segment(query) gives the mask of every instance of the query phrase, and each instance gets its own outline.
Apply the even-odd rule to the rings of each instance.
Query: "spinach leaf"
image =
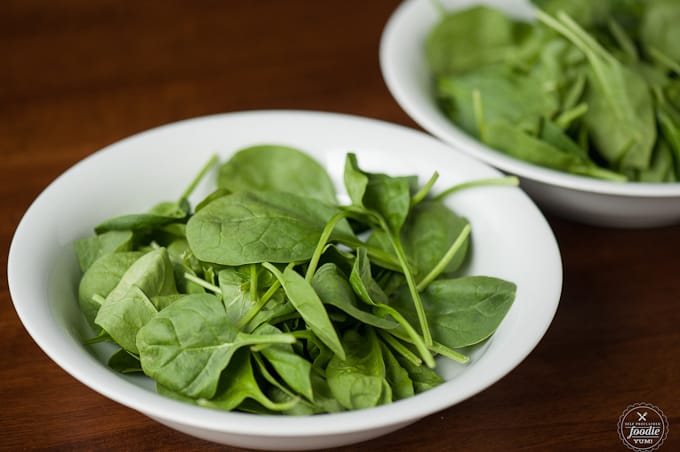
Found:
[[[422,300],[432,329],[433,339],[450,348],[459,348],[479,343],[490,336],[497,328],[514,301],[516,286],[512,283],[496,278],[481,276],[467,276],[459,278],[435,280],[422,292]],[[407,294],[403,290],[401,295],[390,301],[392,305],[413,322],[416,318],[415,313]]]
[[[188,397],[210,399],[215,396],[220,376],[229,363],[235,351],[244,346],[259,344],[291,343],[296,340],[287,334],[267,335],[251,335],[239,332],[227,316],[223,305],[217,297],[207,294],[190,294],[176,301],[158,313],[140,329],[137,335],[137,347],[144,372],[166,388]]]
[[[445,380],[434,371],[426,366],[421,365],[417,365],[400,355],[395,355],[396,359],[407,372],[411,381],[412,381],[415,394],[421,393],[433,388],[443,383]]]
[[[538,10],[537,15],[539,20],[567,38],[586,55],[590,65],[589,75],[589,86],[586,97],[589,107],[584,119],[602,157],[616,169],[643,169],[649,166],[652,150],[656,136],[653,105],[650,93],[644,80],[638,74],[621,64],[564,12],[557,13],[557,19]]]
[[[261,349],[260,353],[289,387],[295,392],[304,396],[308,400],[314,400],[313,388],[311,378],[311,372],[312,364],[302,356],[296,353],[291,345],[285,344],[275,344]],[[256,329],[252,334],[266,334],[270,335],[281,334],[280,330],[272,325],[264,324]]]
[[[212,399],[200,398],[197,403],[201,406],[226,410],[232,410],[236,408],[248,398],[255,400],[268,410],[275,411],[282,411],[290,409],[299,401],[297,400],[281,403],[277,403],[269,399],[262,391],[256,380],[255,375],[253,371],[250,352],[246,350],[238,350],[234,355],[226,370],[221,377],[217,393]]]
[[[425,201],[413,207],[408,220],[401,233],[401,238],[407,258],[413,269],[417,279],[421,279],[431,271],[445,256],[447,252],[469,224],[466,219],[458,215],[441,202]],[[469,239],[465,238],[457,252],[443,269],[444,273],[452,273],[459,269],[463,263],[469,247]]]
[[[385,372],[387,384],[391,387],[394,401],[407,398],[413,396],[415,392],[413,383],[407,370],[403,368],[392,352],[390,350],[388,346],[381,342],[380,344],[381,350],[385,365]]]
[[[670,0],[657,1],[646,2],[646,9],[641,21],[640,28],[640,41],[643,47],[648,51],[651,49],[657,50],[676,62],[680,62],[680,32],[677,25],[680,20],[680,7],[676,1]]]
[[[410,196],[411,188],[417,180],[412,177],[392,177],[384,174],[364,172],[360,169],[355,154],[349,152],[346,157],[344,178],[347,189],[353,204],[359,207],[363,207],[380,215],[387,223],[391,232],[398,232],[407,217],[410,207],[411,200]]]
[[[86,272],[95,261],[103,256],[117,252],[131,251],[133,235],[131,231],[113,231],[102,234],[77,240],[74,245],[80,268],[82,272]]]
[[[377,316],[369,312],[360,309],[351,286],[347,278],[335,264],[331,263],[326,263],[319,268],[312,281],[312,286],[324,304],[328,304],[337,307],[347,314],[365,324],[385,329],[395,328],[399,324],[387,318]]]
[[[291,268],[287,267],[282,273],[275,267],[268,263],[263,264],[280,282],[289,300],[314,334],[340,358],[345,358],[345,351],[330,320],[323,304],[309,282]]]
[[[258,145],[241,150],[232,156],[229,161],[219,167],[218,187],[234,192],[243,191],[266,191],[287,192],[309,197],[331,204],[336,203],[335,189],[330,178],[323,167],[312,158],[300,150],[289,147],[277,145]]]
[[[105,331],[126,351],[137,354],[136,336],[139,330],[154,317],[157,311],[154,305],[139,287],[131,285],[124,294],[117,294],[116,298],[107,298],[99,310],[94,322]]]
[[[332,358],[326,369],[328,385],[333,395],[345,409],[357,409],[368,408],[379,404],[385,377],[385,368],[379,343],[374,331],[369,327],[363,328],[363,334],[351,329],[345,333],[342,340],[343,346],[347,351],[347,355],[344,359],[337,355]]]
[[[187,238],[190,246],[196,256],[201,260],[218,264],[238,266],[251,263],[303,261],[310,258],[327,221],[337,212],[336,208],[315,199],[284,192],[238,192],[215,200],[194,215],[187,223]],[[332,239],[356,241],[353,233],[346,221],[341,221],[333,232]]]
[[[425,45],[425,54],[432,70],[437,75],[462,73],[483,66],[503,61],[506,57],[515,41],[514,23],[503,14],[494,9],[484,6],[476,6],[455,13],[447,14],[437,23],[428,36]]]
[[[105,298],[114,289],[130,266],[144,254],[136,251],[129,251],[127,252],[120,252],[106,255],[94,262],[83,275],[80,281],[78,289],[78,295],[80,307],[85,317],[92,326],[99,330],[99,327],[95,326],[94,320],[102,304],[95,295]]]
[[[169,258],[166,248],[158,248],[143,255],[130,266],[123,275],[118,283],[106,297],[106,304],[114,303],[128,296],[130,289],[136,287],[142,291],[147,297],[151,297],[161,295],[168,295],[177,293],[174,278],[174,270]]]
[[[143,372],[138,358],[134,355],[121,348],[111,355],[107,363],[109,367],[121,373],[139,373]]]

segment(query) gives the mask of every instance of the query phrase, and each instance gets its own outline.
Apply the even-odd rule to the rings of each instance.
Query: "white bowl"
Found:
[[[538,166],[510,157],[483,144],[456,127],[440,110],[434,101],[431,76],[424,53],[424,40],[441,15],[436,5],[441,4],[448,11],[482,3],[496,7],[515,17],[530,19],[534,14],[529,0],[489,0],[483,1],[461,0],[410,0],[401,4],[392,15],[384,29],[380,49],[380,63],[384,79],[393,96],[407,114],[427,131],[456,148],[505,172],[520,176],[523,187],[542,207],[561,216],[596,225],[619,227],[648,227],[680,223],[680,183],[617,183],[573,175]]]
[[[490,386],[518,365],[534,348],[550,324],[558,304],[562,281],[561,261],[556,241],[540,211],[519,188],[510,186],[485,187],[463,191],[449,198],[450,206],[471,221],[474,253],[466,273],[497,276],[517,283],[517,299],[494,336],[471,354],[471,362],[465,366],[441,360],[440,370],[448,381],[436,388],[406,400],[368,410],[307,417],[270,416],[218,411],[178,402],[156,394],[150,378],[118,374],[105,365],[110,350],[105,343],[90,348],[81,342],[92,334],[78,308],[77,285],[80,274],[72,248],[73,240],[89,235],[98,222],[113,215],[145,210],[160,199],[174,198],[212,153],[217,152],[223,160],[237,149],[258,143],[280,143],[306,150],[327,168],[332,178],[340,187],[345,153],[355,151],[363,168],[395,174],[418,174],[425,181],[435,169],[442,173],[435,188],[440,190],[461,181],[499,176],[499,172],[450,148],[424,133],[379,121],[326,113],[282,111],[225,114],[185,121],[151,130],[118,142],[84,159],[55,180],[33,203],[21,221],[12,242],[8,262],[8,281],[15,308],[28,332],[49,357],[79,381],[103,395],[182,432],[216,442],[244,447],[282,450],[329,447],[361,441],[385,434],[457,403]],[[193,202],[211,192],[210,181],[200,183]]]

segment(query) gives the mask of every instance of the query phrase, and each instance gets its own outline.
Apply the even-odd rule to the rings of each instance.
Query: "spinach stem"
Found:
[[[493,186],[502,185],[519,186],[519,179],[515,176],[504,176],[502,177],[483,179],[479,179],[461,183],[453,186],[441,192],[433,198],[436,201],[440,201],[452,194],[465,189],[470,188],[484,186]]]
[[[444,345],[435,341],[430,349],[434,352],[441,355],[453,360],[462,364],[468,363],[470,359],[468,356],[454,350]]]
[[[453,257],[454,257],[469,235],[471,230],[470,224],[466,224],[456,239],[451,246],[440,260],[422,280],[417,284],[416,289],[420,292],[424,290],[428,285],[442,273]]]
[[[383,218],[379,217],[382,227],[386,233],[401,265],[403,273],[406,279],[410,294],[417,314],[423,337],[424,342],[429,347],[432,343],[432,338],[427,319],[416,285],[415,280],[409,265],[398,234],[392,234],[388,226]],[[426,363],[428,361],[426,356],[424,356]],[[434,365],[433,360],[431,365]]]
[[[435,362],[433,357],[429,350],[431,344],[427,344],[423,338],[418,333],[398,311],[389,305],[381,304],[377,304],[375,305],[378,310],[390,315],[399,323],[409,338],[411,343],[415,346],[426,365],[431,368],[435,368]]]
[[[250,280],[249,293],[252,300],[258,300],[258,273],[256,264],[250,264]]]
[[[180,200],[188,198],[194,190],[198,184],[205,175],[218,160],[217,154],[214,154],[202,168],[194,179],[182,194],[180,197]]]
[[[328,241],[337,223],[343,219],[348,215],[348,212],[341,210],[332,216],[324,227],[316,247],[308,264],[305,279],[307,282],[311,283],[313,277],[326,244]]]
[[[391,334],[389,332],[385,332],[381,330],[378,330],[377,333],[394,351],[398,353],[413,364],[418,366],[422,364],[422,360],[414,353],[410,350],[402,343],[398,340]]]
[[[475,120],[478,130],[481,141],[485,143],[487,142],[487,136],[486,129],[484,121],[484,113],[480,90],[475,88],[472,92],[472,98],[473,108]]]
[[[204,288],[221,296],[222,292],[220,288],[202,279],[187,272],[185,272],[184,277],[188,280]]]
[[[572,108],[564,111],[560,113],[560,114],[555,120],[556,125],[562,129],[562,130],[566,130],[573,121],[587,113],[588,109],[588,103],[580,103]]]
[[[296,338],[293,335],[285,333],[277,334],[251,334],[239,332],[236,340],[240,345],[245,346],[270,345],[277,344],[292,344],[296,342]]]
[[[439,172],[435,171],[426,184],[417,192],[413,196],[411,200],[411,207],[412,207],[420,202],[427,196],[435,182],[436,182],[439,176]]]
[[[239,330],[246,326],[261,310],[271,298],[280,287],[280,283],[277,278],[258,301],[257,297],[252,299],[257,301],[248,311],[237,323],[236,326]]]
[[[91,296],[92,300],[101,305],[106,301],[105,297],[97,293]]]

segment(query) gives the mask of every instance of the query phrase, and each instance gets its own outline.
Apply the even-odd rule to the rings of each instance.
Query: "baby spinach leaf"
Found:
[[[222,298],[227,316],[233,324],[237,324],[249,311],[253,307],[257,300],[252,299],[249,289],[249,275],[241,269],[237,267],[228,267],[219,271],[218,276],[219,284],[222,294]]]
[[[411,188],[418,181],[412,177],[392,177],[384,174],[363,172],[359,167],[355,154],[348,153],[346,157],[344,178],[345,184],[353,204],[379,214],[386,222],[391,232],[395,233],[399,231],[409,212],[411,200],[410,196]]]
[[[451,246],[458,238],[469,223],[466,219],[456,214],[443,203],[431,201],[424,201],[414,207],[401,233],[401,238],[407,257],[417,279],[421,279],[440,262]],[[444,273],[453,273],[461,266],[467,254],[470,240],[466,238],[456,254],[449,262],[444,269]]]
[[[210,399],[215,396],[220,376],[229,363],[235,351],[244,346],[258,344],[291,343],[296,339],[286,334],[268,335],[251,335],[239,332],[227,316],[223,305],[217,297],[207,294],[190,294],[176,301],[155,315],[137,334],[137,345],[141,363],[145,373],[167,388],[188,397]]]
[[[487,124],[486,134],[487,140],[487,144],[512,156],[534,164],[560,170],[566,170],[579,165],[582,161],[580,157],[568,152],[564,152],[545,141],[541,140],[506,121],[495,121]]]
[[[177,238],[170,243],[166,248],[173,268],[175,282],[178,292],[183,293],[204,293],[205,289],[201,286],[189,280],[185,275],[188,273],[196,278],[196,273],[189,263],[191,251],[185,238]]]
[[[104,256],[93,263],[80,280],[78,291],[78,295],[80,307],[85,317],[92,326],[99,330],[99,328],[94,324],[94,320],[101,305],[93,296],[98,295],[105,298],[114,289],[130,266],[144,254],[136,251],[129,251],[110,254]]]
[[[137,354],[136,337],[138,332],[157,312],[154,305],[139,287],[131,284],[123,295],[119,294],[114,298],[108,297],[99,310],[95,319],[95,323],[108,333],[115,341],[119,345],[126,351]]]
[[[174,278],[174,270],[169,258],[166,248],[158,248],[143,255],[128,268],[117,284],[106,297],[106,303],[114,303],[128,296],[129,291],[132,287],[136,287],[142,291],[147,297],[152,297],[160,295],[168,295],[177,293]]]
[[[680,20],[680,7],[676,1],[672,0],[657,1],[646,2],[646,9],[641,21],[640,28],[640,40],[642,45],[646,50],[655,49],[664,54],[676,62],[680,62],[680,32],[677,25]]]
[[[328,385],[333,395],[345,409],[360,409],[376,406],[380,401],[385,375],[385,368],[379,343],[374,331],[369,327],[365,327],[362,333],[349,329],[344,335],[342,341],[344,347],[347,351],[347,355],[344,359],[337,355],[332,358],[326,369],[326,373]]]
[[[268,410],[277,411],[282,411],[290,409],[299,402],[297,399],[282,403],[277,403],[270,400],[262,391],[255,378],[251,362],[250,352],[246,350],[241,350],[235,353],[225,372],[222,375],[217,393],[214,398],[208,399],[202,398],[198,400],[198,404],[205,407],[218,408],[224,410],[232,410],[236,408],[245,400],[249,398],[255,400]]]
[[[288,299],[293,305],[301,316],[310,330],[327,346],[340,358],[345,358],[345,351],[338,337],[334,327],[322,302],[310,283],[308,282],[292,268],[288,267],[282,273],[275,267],[268,263],[263,264],[280,282],[285,292]]]
[[[353,289],[360,299],[370,305],[374,306],[378,311],[392,316],[405,332],[409,338],[416,347],[419,353],[428,366],[435,367],[434,359],[428,349],[428,344],[411,325],[407,319],[403,317],[401,313],[388,304],[389,300],[387,296],[378,283],[372,277],[370,264],[365,249],[361,248],[357,250],[357,257],[351,274],[349,280]],[[410,308],[417,310],[416,305],[412,300]],[[419,321],[418,314],[416,310],[416,321]],[[421,315],[425,315],[424,310]]]
[[[108,366],[117,371],[123,373],[139,373],[143,372],[138,358],[132,354],[121,348],[112,354],[108,361]]]
[[[516,289],[514,284],[501,279],[483,276],[466,276],[460,278],[435,280],[422,292],[422,298],[434,339],[449,348],[459,348],[479,343],[490,336],[497,328],[514,301]],[[392,305],[396,308],[408,319],[412,321],[416,319],[415,312],[407,294],[402,290],[401,296],[391,300]]]
[[[189,205],[185,201],[181,203],[162,202],[156,205],[147,213],[123,215],[106,220],[95,227],[95,233],[100,234],[110,231],[136,231],[144,229],[149,229],[158,228],[173,222],[183,220],[188,216]]]
[[[311,379],[311,370],[312,364],[302,356],[295,353],[292,346],[287,344],[275,344],[261,349],[260,353],[289,387],[297,393],[300,394],[310,401],[314,399],[313,389]],[[281,334],[280,330],[272,325],[264,324],[256,329],[252,334],[269,334],[267,335]]]
[[[240,192],[216,199],[194,215],[187,224],[187,240],[196,257],[203,261],[235,266],[253,263],[302,261],[311,257],[326,223],[338,210],[334,207],[323,203],[315,199],[284,192],[263,192],[259,193]],[[355,241],[354,235],[346,221],[340,221],[331,236],[335,240],[344,239]]]
[[[602,157],[615,168],[624,169],[643,169],[649,166],[656,133],[652,100],[647,86],[641,76],[621,64],[564,12],[557,13],[557,19],[539,11],[537,15],[538,19],[567,38],[585,54],[589,62],[589,83],[586,97],[589,107],[584,119]]]
[[[331,263],[326,263],[320,267],[313,277],[312,286],[324,304],[328,304],[337,307],[347,314],[365,324],[385,329],[389,329],[397,327],[397,323],[387,318],[377,316],[359,308],[357,301],[351,286],[347,278],[335,264]]]
[[[407,370],[403,368],[392,352],[390,350],[383,342],[380,342],[381,350],[385,365],[385,374],[387,383],[391,388],[394,401],[395,400],[405,399],[414,395],[414,386]]]
[[[438,93],[450,106],[453,120],[469,133],[479,137],[482,141],[486,141],[484,130],[480,130],[483,124],[498,121],[505,121],[524,131],[536,133],[539,127],[539,121],[541,116],[551,116],[559,108],[559,100],[556,92],[540,90],[540,84],[525,75],[516,75],[507,67],[491,67],[477,70],[463,75],[440,78],[437,85]],[[480,112],[475,104],[475,95],[479,95]]]
[[[218,186],[233,192],[244,191],[267,191],[286,192],[317,199],[324,202],[332,204],[336,203],[335,189],[331,180],[324,168],[315,160],[300,150],[289,147],[277,145],[258,145],[241,150],[232,156],[230,160],[223,164],[219,169]]]
[[[74,245],[80,268],[82,272],[86,272],[93,263],[99,258],[106,255],[117,252],[131,251],[133,235],[131,231],[112,231],[102,234],[77,240]]]
[[[423,365],[417,365],[400,355],[395,355],[396,359],[407,372],[411,381],[412,381],[415,394],[421,393],[431,389],[443,383],[445,380],[433,370]]]
[[[514,23],[503,14],[494,9],[484,6],[477,6],[444,15],[431,31],[428,36],[425,45],[425,54],[431,68],[435,75],[462,73],[483,66],[503,61],[506,57],[515,41],[514,30]]]

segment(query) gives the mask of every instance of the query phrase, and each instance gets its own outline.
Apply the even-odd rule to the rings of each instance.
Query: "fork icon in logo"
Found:
[[[644,414],[639,413],[641,412],[636,412],[638,416],[638,420],[639,422],[644,421],[646,421],[646,417],[648,413],[645,410]]]

